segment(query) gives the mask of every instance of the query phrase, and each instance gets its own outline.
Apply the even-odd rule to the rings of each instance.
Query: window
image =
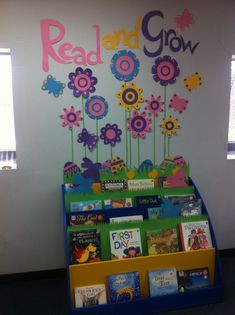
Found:
[[[15,133],[14,118],[13,105],[12,82],[12,75],[11,56],[10,49],[6,48],[0,48],[0,111],[0,169],[6,169],[4,170],[12,169],[16,169],[16,148]]]

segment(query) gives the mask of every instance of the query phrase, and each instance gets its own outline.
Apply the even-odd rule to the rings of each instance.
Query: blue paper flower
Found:
[[[116,79],[127,82],[133,80],[134,77],[136,77],[139,71],[139,61],[134,53],[130,51],[122,50],[116,53],[113,57],[111,61],[111,70],[114,75]]]
[[[85,102],[85,110],[87,115],[92,119],[99,120],[103,118],[107,115],[108,111],[108,104],[104,98],[100,96],[93,96]]]

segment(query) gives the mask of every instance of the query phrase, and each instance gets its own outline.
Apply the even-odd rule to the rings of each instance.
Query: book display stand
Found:
[[[115,208],[98,210],[104,215],[104,222],[97,224],[97,228],[101,231],[101,252],[102,260],[98,262],[79,264],[71,264],[70,255],[69,233],[78,229],[82,231],[92,226],[86,225],[81,225],[74,227],[69,225],[71,215],[85,212],[81,211],[70,212],[70,206],[71,202],[83,200],[102,200],[107,199],[107,195],[113,196],[115,193],[105,193],[105,197],[100,193],[93,194],[69,193],[65,191],[65,185],[62,185],[62,191],[64,222],[64,228],[66,259],[68,283],[68,296],[71,314],[101,314],[138,314],[148,315],[160,313],[166,311],[193,307],[199,305],[223,302],[223,280],[220,262],[216,240],[213,228],[206,206],[202,200],[202,215],[198,215],[193,218],[181,217],[167,218],[156,220],[148,220],[147,210],[145,206],[137,206],[133,203],[133,207],[116,209]],[[148,256],[146,242],[145,232],[150,229],[169,227],[176,227],[180,222],[196,221],[205,219],[209,221],[212,242],[213,246],[212,248],[189,251],[182,251],[158,255]],[[107,284],[107,276],[114,274],[138,271],[140,276],[140,283],[141,299],[136,301],[121,302],[113,304],[107,304],[91,306],[87,307],[75,308],[74,287],[88,286],[102,283]],[[186,270],[207,267],[210,273],[210,287],[193,291],[157,297],[150,297],[148,281],[148,271],[156,269],[167,268],[174,267],[178,270]],[[142,244],[143,256],[133,258],[112,260],[110,251],[109,234],[109,230],[121,229],[126,227],[133,228],[140,228]],[[196,197],[202,199],[197,188],[190,178],[188,187],[170,188],[158,188],[142,191],[142,195],[162,196],[167,195],[182,195],[194,193]],[[117,216],[117,212],[119,216],[142,215],[144,219],[142,222],[115,223],[109,224],[109,218]],[[118,192],[120,197],[133,197],[141,194],[140,192],[134,191]]]

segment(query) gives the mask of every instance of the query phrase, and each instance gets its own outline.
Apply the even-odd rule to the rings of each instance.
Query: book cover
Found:
[[[179,224],[180,233],[182,248],[185,252],[186,251],[211,248],[212,246],[212,242],[210,232],[209,223],[206,219],[205,221],[187,222]]]
[[[143,215],[132,215],[130,216],[114,217],[112,217],[109,219],[110,223],[114,223],[129,222],[143,221]]]
[[[110,200],[112,199],[104,200],[104,207],[105,209],[118,208],[125,208],[132,207],[132,198],[121,198],[123,199],[119,198],[121,199],[116,199]]]
[[[92,213],[73,214],[68,215],[70,216],[69,217],[68,221],[70,226],[83,225],[88,225],[86,224],[93,225],[104,222],[105,220],[105,218],[104,213],[98,212],[94,212]]]
[[[189,270],[177,271],[178,280],[179,292],[186,292],[210,287],[210,278],[209,271],[207,267],[204,268],[202,268]]]
[[[102,209],[102,204],[101,200],[94,200],[90,201],[85,201],[71,202],[70,205],[70,210],[71,212],[78,211],[94,210],[98,210]]]
[[[106,289],[105,284],[98,284],[96,285],[86,286],[80,287],[76,287],[74,288],[75,300],[75,307],[77,308],[82,307],[86,307],[104,304],[108,304],[107,303]]]
[[[180,211],[180,215],[186,217],[197,215],[201,215],[202,213],[202,204],[201,199],[199,199],[197,200],[191,201],[183,203]]]
[[[173,204],[183,204],[189,202],[194,201],[196,200],[196,196],[193,194],[190,194],[186,195],[166,195],[163,197],[168,198],[169,198]]]
[[[140,287],[139,272],[129,272],[125,273],[109,275],[108,278],[109,302],[111,303],[115,303],[127,301],[134,301],[140,299]]]
[[[149,231],[146,232],[148,251],[148,255],[154,255],[159,254],[170,253],[179,251],[179,248],[177,230],[174,228],[170,229],[161,229],[157,230]]]
[[[96,262],[101,260],[100,234],[99,230],[95,230],[91,229],[92,230],[87,230],[75,232],[71,232],[70,235],[70,263],[73,264],[78,264]]]
[[[132,228],[128,229],[124,229],[120,230],[110,231],[110,241],[111,257],[114,261],[114,259],[131,258],[142,256],[142,249],[140,233],[140,229],[138,228]]]
[[[159,207],[161,204],[161,197],[157,195],[150,195],[146,196],[136,196],[135,198],[137,207],[138,206],[142,206]]]
[[[168,268],[164,269],[154,270],[148,272],[149,279],[149,283],[150,295],[152,297],[165,295],[178,293],[178,288],[177,273],[175,268]]]

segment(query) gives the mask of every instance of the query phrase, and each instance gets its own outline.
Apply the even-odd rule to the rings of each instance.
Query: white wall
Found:
[[[194,54],[184,53],[173,54],[166,48],[162,54],[169,54],[177,60],[181,69],[181,79],[196,71],[202,75],[203,85],[190,93],[184,88],[182,80],[167,90],[168,98],[175,92],[189,100],[188,109],[180,116],[182,128],[172,142],[172,153],[182,155],[191,163],[191,174],[205,200],[215,228],[219,249],[234,248],[234,220],[235,196],[233,189],[235,182],[235,170],[234,161],[226,159],[227,132],[229,111],[230,57],[235,51],[235,36],[234,29],[235,1],[149,1],[85,1],[31,1],[1,0],[0,5],[0,47],[10,47],[12,52],[14,101],[18,170],[0,173],[0,274],[61,268],[65,266],[64,255],[62,208],[60,188],[63,178],[63,164],[71,159],[70,138],[68,130],[60,126],[61,121],[59,117],[65,107],[80,106],[81,100],[73,97],[70,89],[65,89],[64,94],[57,99],[40,89],[47,75],[42,69],[42,51],[39,19],[51,18],[59,20],[66,28],[66,40],[88,49],[93,49],[95,44],[93,24],[99,24],[101,31],[101,36],[124,27],[128,30],[132,30],[137,19],[152,10],[160,10],[166,15],[159,27],[176,29],[173,18],[187,8],[193,13],[196,23],[182,33],[184,37],[200,44]],[[112,106],[112,116],[102,122],[115,121],[120,123],[124,118],[117,104],[116,93],[120,88],[122,82],[116,81],[109,70],[110,60],[114,53],[101,48],[104,64],[91,67],[98,79],[97,94],[105,97]],[[134,51],[142,64],[135,82],[144,89],[144,96],[163,93],[161,87],[153,82],[150,70],[154,60],[143,55],[142,48],[146,42],[140,30],[140,49]],[[50,59],[50,73],[59,80],[66,83],[68,73],[74,70],[76,65],[60,65]],[[151,136],[142,142],[142,158],[150,158],[146,152],[151,144]],[[84,151],[76,145],[75,158],[79,164]],[[108,157],[108,148],[99,154],[102,161]],[[114,152],[124,155],[124,147],[120,145]],[[89,128],[94,128],[94,124],[91,120]]]

